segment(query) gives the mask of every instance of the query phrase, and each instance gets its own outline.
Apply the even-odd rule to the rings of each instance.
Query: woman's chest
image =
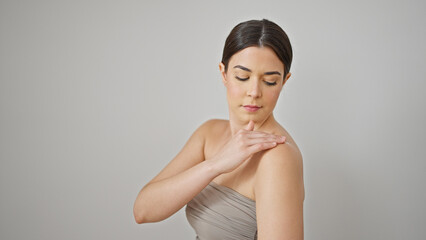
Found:
[[[242,163],[241,165],[231,172],[219,175],[212,181],[215,183],[229,188],[255,201],[254,185],[255,175],[259,159],[259,155],[255,154],[249,159]],[[210,159],[220,152],[224,145],[229,141],[229,137],[223,136],[218,136],[207,139],[204,149],[204,154],[206,159]]]

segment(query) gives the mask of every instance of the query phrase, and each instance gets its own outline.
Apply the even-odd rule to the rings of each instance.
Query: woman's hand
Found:
[[[249,159],[252,155],[263,150],[269,149],[275,147],[279,143],[285,143],[285,136],[281,136],[258,131],[253,131],[254,127],[254,123],[251,119],[248,125],[244,129],[240,129],[224,146],[213,158],[208,160],[221,174],[233,171],[235,169],[245,161]]]

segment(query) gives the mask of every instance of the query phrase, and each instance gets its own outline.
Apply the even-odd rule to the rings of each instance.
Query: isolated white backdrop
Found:
[[[284,88],[275,112],[276,117],[296,140],[303,153],[306,192],[305,209],[305,239],[426,239],[425,146],[426,126],[425,69],[426,57],[426,5],[424,1],[131,1],[9,1],[0,0],[0,239],[195,239],[195,234],[186,221],[183,211],[160,223],[137,225],[132,217],[132,204],[140,188],[159,172],[177,153],[194,130],[209,118],[228,118],[225,89],[221,82],[218,67],[225,38],[233,26],[242,21],[265,18],[274,21],[284,28],[293,44],[294,56],[291,78]]]

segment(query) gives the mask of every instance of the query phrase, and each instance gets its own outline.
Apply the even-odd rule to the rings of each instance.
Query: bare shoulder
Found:
[[[203,123],[203,125],[209,128],[215,128],[215,129],[219,128],[223,128],[229,125],[229,120],[219,119],[209,119]]]
[[[228,120],[220,119],[210,119],[206,121],[199,127],[199,131],[201,131],[204,136],[208,136],[212,134],[213,133],[217,133],[223,131],[225,131],[228,126],[229,126],[229,122]]]
[[[289,143],[283,143],[285,144],[280,144],[273,148],[266,151],[262,156],[259,163],[258,170],[258,174],[269,174],[269,172],[273,170],[276,171],[288,172],[290,170],[297,170],[298,172],[303,170],[303,160],[302,155],[300,151],[296,145]]]
[[[302,164],[303,161],[301,152],[297,146],[294,142],[288,142],[286,139],[286,142],[266,151],[265,152],[262,157],[261,163],[259,164],[268,166],[272,164],[272,165],[291,164],[295,164],[297,165]]]
[[[210,131],[218,126],[222,120],[218,119],[210,119],[205,121],[195,130],[194,134],[195,133],[196,134],[204,137],[208,135]]]
[[[273,148],[265,151],[262,157],[260,164],[262,168],[266,168],[280,166],[284,164],[292,164],[297,165],[301,167],[302,163],[302,155],[295,141],[292,137],[288,131],[278,124],[271,132],[273,134],[282,135],[286,137],[286,143],[280,144]]]

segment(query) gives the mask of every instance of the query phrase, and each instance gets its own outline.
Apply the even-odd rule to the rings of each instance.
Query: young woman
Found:
[[[296,144],[288,132],[275,120],[273,112],[282,88],[291,75],[292,48],[286,33],[273,22],[264,19],[243,22],[234,27],[226,40],[222,60],[219,66],[223,83],[226,87],[229,112],[229,120],[212,119],[205,122],[194,132],[183,148],[177,155],[161,172],[141,189],[134,204],[134,215],[137,223],[157,222],[166,219],[186,205],[187,218],[197,235],[197,239],[205,240],[220,239],[258,239],[262,240],[293,239],[303,239],[303,212],[304,190],[302,156]]]

